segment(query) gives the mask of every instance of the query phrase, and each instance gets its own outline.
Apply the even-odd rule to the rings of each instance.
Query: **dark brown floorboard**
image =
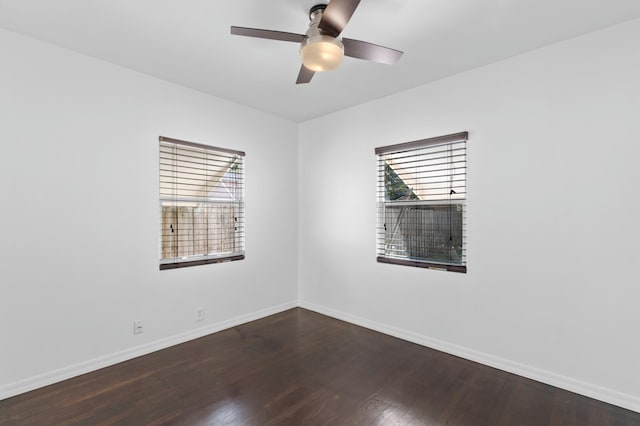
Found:
[[[8,399],[0,401],[0,425],[7,425],[226,425],[537,425],[640,425],[640,414],[362,328],[302,309],[294,309]]]

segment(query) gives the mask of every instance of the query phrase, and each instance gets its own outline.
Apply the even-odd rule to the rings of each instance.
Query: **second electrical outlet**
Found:
[[[204,307],[199,307],[197,308],[196,309],[196,321],[203,321],[205,317],[205,314]]]

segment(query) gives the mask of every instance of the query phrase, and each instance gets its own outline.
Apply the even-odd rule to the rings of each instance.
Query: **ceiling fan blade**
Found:
[[[323,13],[318,27],[330,35],[337,37],[342,32],[354,13],[360,2],[360,0],[330,0],[330,1]]]
[[[303,65],[301,65],[301,66],[296,83],[297,84],[302,84],[309,83],[314,75],[315,73],[314,71],[310,70]]]
[[[360,59],[386,64],[393,64],[397,63],[403,54],[404,52],[393,49],[358,40],[343,38],[342,42],[344,46],[344,55]]]
[[[306,37],[306,35],[286,32],[242,27],[231,26],[230,29],[232,35],[237,35],[260,38],[301,43]]]

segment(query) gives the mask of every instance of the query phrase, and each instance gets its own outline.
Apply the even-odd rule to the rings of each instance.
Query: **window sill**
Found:
[[[233,261],[242,260],[245,258],[245,254],[232,256],[216,258],[202,259],[190,261],[177,262],[167,263],[162,263],[158,266],[160,270],[174,269],[201,265],[219,263],[223,263]]]
[[[382,263],[392,264],[406,266],[425,268],[429,269],[442,270],[461,273],[466,273],[467,269],[466,265],[456,265],[426,262],[407,259],[390,258],[381,256],[377,256],[377,262]]]

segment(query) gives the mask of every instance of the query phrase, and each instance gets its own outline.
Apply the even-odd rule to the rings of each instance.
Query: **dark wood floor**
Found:
[[[12,398],[0,401],[0,425],[15,425],[118,424],[125,425],[169,424],[190,425],[375,425],[582,425],[640,425],[640,414],[397,339],[301,309],[288,311]]]

